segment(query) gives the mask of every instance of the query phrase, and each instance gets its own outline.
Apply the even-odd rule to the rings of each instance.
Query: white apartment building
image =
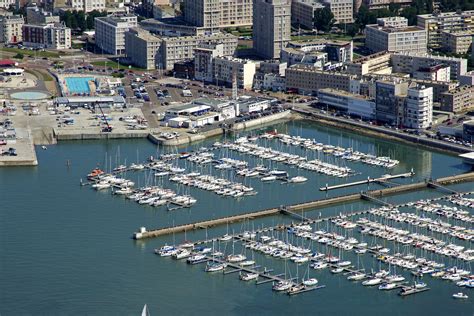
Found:
[[[450,67],[450,72],[451,80],[457,80],[459,76],[466,74],[467,70],[467,59],[432,55],[419,53],[393,53],[391,59],[391,63],[393,72],[411,74],[421,68],[431,67],[442,64]]]
[[[416,85],[408,88],[407,95],[405,102],[403,124],[406,127],[416,129],[425,129],[431,126],[433,117],[433,89],[430,87]]]
[[[252,25],[252,11],[253,4],[252,0],[228,0],[224,1],[218,0],[187,0],[183,2],[184,6],[184,17],[185,21],[193,25],[206,28],[208,30],[217,30],[220,28],[231,27],[248,26]]]
[[[129,58],[131,63],[138,67],[146,69],[156,69],[156,59],[157,53],[161,46],[162,39],[158,37],[153,35],[149,32],[137,27],[138,28],[132,28],[125,32],[125,55]]]
[[[106,0],[68,0],[67,3],[73,10],[83,11],[86,13],[96,10],[100,11],[105,10],[106,6]]]
[[[253,48],[257,54],[266,59],[278,59],[282,48],[286,47],[287,43],[291,40],[291,4],[290,0],[254,0],[253,7]]]
[[[24,23],[24,18],[20,15],[8,15],[4,16],[0,16],[0,42],[7,44],[21,42],[22,40],[22,27]]]
[[[23,25],[22,30],[23,45],[29,47],[51,48],[54,49],[71,49],[71,29],[67,27],[63,24],[57,23],[50,23],[48,24],[37,25],[35,24],[27,24]]]
[[[441,34],[442,42],[442,46],[443,50],[450,53],[459,54],[465,54],[471,51],[472,47],[474,32],[455,32],[443,31]]]
[[[441,48],[443,45],[442,32],[445,31],[456,33],[457,32],[465,32],[474,34],[474,10],[469,11],[451,12],[436,13],[419,15],[417,17],[417,25],[427,30],[428,34],[428,46],[432,48]]]
[[[301,94],[308,94],[316,95],[320,89],[327,88],[331,88],[340,90],[349,91],[351,79],[355,79],[355,76],[346,73],[325,71],[313,66],[301,65],[294,65],[286,69],[286,86],[287,90],[293,90],[297,91]]]
[[[389,18],[382,18],[377,20],[377,24],[367,25],[365,29],[366,37],[366,47],[373,52],[379,52],[383,51],[394,52],[427,52],[427,31],[423,28],[412,26],[407,26],[408,21],[404,18],[398,16],[397,19]]]
[[[137,27],[137,17],[134,15],[120,15],[116,16],[99,17],[95,18],[95,37],[96,45],[106,53],[114,55],[120,55],[125,54],[125,32],[134,27]]]
[[[217,84],[224,84],[228,86],[231,86],[235,77],[236,82],[239,88],[246,89],[251,89],[253,85],[253,81],[256,70],[256,65],[253,61],[230,57],[231,56],[224,56],[220,57],[216,57],[213,61],[213,75]]]
[[[434,81],[443,82],[450,82],[450,68],[451,67],[440,64],[439,65],[428,67],[421,68],[414,72],[413,73],[413,77],[414,79]]]

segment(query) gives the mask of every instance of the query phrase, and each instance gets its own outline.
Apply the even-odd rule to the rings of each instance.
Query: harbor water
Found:
[[[156,256],[152,251],[166,244],[176,244],[188,240],[196,240],[297,221],[297,219],[281,215],[147,240],[134,241],[131,236],[141,225],[151,229],[176,225],[368,190],[367,185],[325,192],[319,191],[320,187],[381,176],[388,173],[397,174],[415,171],[414,178],[392,180],[399,183],[407,183],[459,174],[470,169],[457,157],[401,143],[357,135],[305,121],[296,121],[243,132],[236,136],[218,137],[185,147],[173,148],[157,147],[146,140],[84,141],[62,142],[45,150],[37,149],[39,167],[0,168],[0,285],[0,315],[138,315],[144,304],[148,305],[151,315],[222,314],[276,315],[287,314],[352,315],[356,314],[377,315],[473,315],[472,290],[467,289],[469,300],[453,300],[451,295],[460,291],[454,283],[428,277],[423,279],[432,290],[404,298],[391,291],[384,292],[347,281],[346,277],[325,271],[310,271],[311,277],[316,277],[326,288],[291,297],[271,291],[271,284],[257,285],[240,281],[237,273],[228,275],[205,273],[203,265],[188,265],[184,262]],[[233,141],[237,137],[275,130],[281,132],[380,156],[388,156],[401,162],[391,169],[342,160],[331,156],[280,143],[276,140],[258,140],[259,145],[351,168],[356,174],[346,178],[337,178],[273,162],[258,161],[250,156],[223,149],[214,150],[215,158],[229,157],[288,171],[290,176],[305,176],[309,181],[299,184],[287,184],[280,181],[264,184],[259,178],[243,179],[230,170],[217,170],[210,165],[200,166],[183,159],[173,162],[189,171],[195,171],[228,179],[253,187],[258,194],[237,199],[219,196],[211,192],[179,185],[166,179],[156,179],[148,171],[128,172],[124,175],[140,186],[156,184],[196,198],[198,202],[190,208],[168,211],[163,207],[144,206],[111,194],[109,190],[97,191],[88,186],[79,186],[80,181],[95,167],[105,168],[145,161],[147,157],[172,152],[187,152],[210,146],[215,142]],[[366,201],[351,203],[305,212],[305,216],[313,218],[331,216],[380,206]],[[305,265],[287,264],[283,261],[248,252],[259,265],[300,277],[307,273]],[[428,189],[384,198],[394,204],[442,196],[443,192]],[[343,256],[355,265],[357,261],[367,270],[378,270],[379,264],[371,255],[358,256],[348,253]],[[228,253],[244,251],[240,242],[214,244],[222,251]],[[450,186],[457,191],[474,191],[472,182]],[[313,248],[325,253],[330,250],[315,244]],[[455,242],[471,249],[471,242]],[[371,184],[369,189],[383,189],[381,185]],[[410,281],[410,273],[397,270]],[[369,239],[354,231],[353,237]],[[326,229],[333,224],[324,223]]]

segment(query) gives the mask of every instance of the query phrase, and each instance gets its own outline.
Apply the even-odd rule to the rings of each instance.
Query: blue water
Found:
[[[79,186],[79,180],[99,163],[103,168],[104,160],[129,164],[145,157],[176,149],[156,147],[146,140],[93,141],[62,142],[45,150],[37,149],[39,167],[0,168],[0,315],[138,315],[146,302],[152,315],[208,314],[212,315],[263,314],[374,315],[473,315],[472,290],[463,290],[471,297],[465,301],[455,301],[450,296],[459,290],[453,283],[426,278],[430,291],[403,299],[394,292],[384,292],[349,282],[342,276],[333,276],[328,271],[310,272],[327,288],[292,297],[272,292],[269,284],[259,286],[239,281],[237,274],[206,274],[202,265],[192,266],[154,255],[152,250],[165,244],[216,236],[233,231],[292,222],[294,218],[277,216],[202,230],[136,242],[129,237],[141,226],[151,228],[189,222],[302,201],[325,197],[318,189],[323,183],[340,181],[312,173],[300,173],[309,178],[308,183],[299,185],[263,184],[256,179],[249,183],[259,191],[258,195],[240,200],[222,197],[192,187],[188,192],[199,200],[192,209],[170,212],[163,208],[146,207],[110,194]],[[426,177],[440,177],[465,172],[469,169],[456,157],[394,142],[360,136],[306,122],[295,122],[271,127],[336,145],[352,146],[362,151],[393,156],[402,162],[393,172],[402,172],[414,168],[417,181]],[[305,212],[308,217],[331,215],[374,207],[370,202],[361,201]],[[424,190],[387,198],[394,203],[423,198],[440,196],[440,191]],[[277,273],[284,273],[284,262],[255,254],[255,260],[263,266],[273,267]],[[357,163],[348,166],[362,173],[359,177],[382,174],[386,170]],[[370,255],[364,255],[365,269],[378,268],[377,263]],[[126,175],[143,185],[146,179],[145,172]],[[216,139],[177,149],[183,151],[212,144]],[[473,190],[472,182],[453,186],[457,191]],[[344,191],[330,192],[329,197],[366,188],[356,187]],[[181,191],[186,190],[164,180],[163,185]],[[221,250],[230,253],[230,246],[221,244]],[[299,266],[300,277],[305,272],[306,265]],[[355,256],[347,254],[343,257],[355,262]],[[293,276],[297,273],[293,263],[289,268]],[[288,168],[293,177],[299,170]],[[203,172],[217,172],[204,167]],[[240,251],[240,245],[236,244],[236,251]],[[398,270],[408,278],[408,273]]]
[[[66,79],[65,77],[66,84],[70,94],[88,94],[90,93],[90,89],[88,83],[90,81],[95,79],[92,77],[67,77]]]
[[[39,100],[47,98],[48,96],[46,93],[33,91],[28,91],[24,92],[21,92],[13,93],[9,96],[15,99],[28,100]]]

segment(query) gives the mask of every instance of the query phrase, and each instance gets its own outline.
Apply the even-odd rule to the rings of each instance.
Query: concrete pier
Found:
[[[280,214],[301,212],[305,210],[331,206],[343,203],[358,201],[362,199],[365,194],[375,198],[406,192],[429,188],[432,181],[424,181],[416,183],[403,185],[395,187],[378,190],[369,191],[362,194],[357,193],[337,197],[318,200],[286,206],[283,208],[273,208],[226,217],[214,219],[171,227],[156,229],[149,231],[133,233],[133,239],[141,239],[150,238],[193,230],[199,229],[241,221]],[[437,179],[435,182],[440,185],[446,185],[464,182],[474,181],[474,172],[447,177]]]

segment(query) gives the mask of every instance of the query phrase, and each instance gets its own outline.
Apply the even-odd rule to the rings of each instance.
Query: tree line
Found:
[[[87,30],[91,30],[95,27],[94,23],[94,19],[97,17],[107,16],[107,12],[99,11],[95,10],[90,12],[86,15],[83,11],[79,11],[73,10],[75,11],[66,11],[60,15],[60,20],[65,23],[66,26],[70,28],[74,31],[78,31],[83,32]]]

